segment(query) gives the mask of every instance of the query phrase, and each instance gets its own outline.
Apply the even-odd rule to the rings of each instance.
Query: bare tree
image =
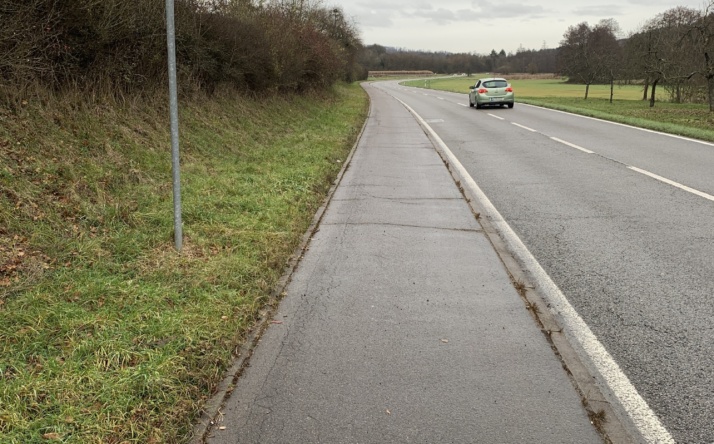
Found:
[[[637,60],[636,65],[646,78],[646,85],[650,85],[650,106],[654,107],[656,96],[657,86],[661,84],[670,89],[673,100],[681,100],[681,93],[683,86],[687,84],[696,73],[693,67],[691,59],[692,51],[687,49],[691,43],[689,37],[692,24],[696,22],[699,16],[698,12],[689,8],[677,7],[659,14],[644,25],[639,33],[631,38],[630,53],[634,54]]]
[[[610,86],[610,95],[609,100],[612,104],[614,93],[614,83],[621,71],[622,49],[616,37],[620,32],[619,24],[613,19],[603,19],[593,28],[590,36],[592,52],[592,57],[595,63],[596,76],[608,81]]]
[[[628,81],[634,81],[643,80],[643,93],[642,100],[647,100],[651,79],[651,75],[647,72],[644,54],[648,54],[650,50],[651,36],[645,32],[640,30],[629,35],[625,42],[623,50],[623,70],[625,71],[623,75]]]
[[[568,28],[564,35],[559,52],[559,59],[562,73],[586,85],[584,99],[588,98],[589,88],[592,83],[606,80],[613,84],[616,76],[616,70],[619,60],[620,48],[615,34],[619,32],[619,27],[613,19],[608,19],[591,28],[586,21]]]
[[[587,22],[582,22],[577,25],[570,26],[564,34],[559,51],[559,61],[561,68],[561,72],[566,75],[571,79],[576,79],[586,85],[585,94],[585,99],[588,99],[589,86],[595,79],[591,49],[589,42],[592,31]]]
[[[714,0],[710,0],[697,19],[691,25],[691,30],[689,34],[694,51],[697,55],[699,61],[697,70],[699,75],[705,79],[707,87],[707,93],[709,108],[710,112],[714,112]]]

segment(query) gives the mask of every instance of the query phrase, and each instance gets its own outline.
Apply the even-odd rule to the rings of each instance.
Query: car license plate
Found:
[[[490,98],[490,101],[493,102],[497,102],[502,101],[502,98]]]

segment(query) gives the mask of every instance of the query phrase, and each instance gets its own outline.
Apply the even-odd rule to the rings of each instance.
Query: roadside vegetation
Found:
[[[193,99],[181,108],[184,247],[180,255],[174,250],[169,131],[163,97],[122,107],[107,103],[88,105],[80,100],[47,106],[29,101],[18,113],[0,112],[0,356],[0,442],[21,444],[57,441],[70,443],[185,442],[200,408],[222,377],[234,351],[268,301],[271,292],[346,157],[366,116],[366,96],[358,84],[336,86],[330,91],[303,96],[250,98],[236,95]]]
[[[657,107],[649,107],[649,100],[643,100],[643,85],[621,85],[614,88],[614,100],[610,102],[610,85],[596,84],[591,85],[588,100],[582,97],[582,85],[573,84],[560,77],[552,75],[522,75],[505,76],[513,86],[516,94],[516,102],[546,107],[669,133],[714,142],[714,113],[709,112],[707,104],[660,102]],[[408,86],[441,90],[466,94],[479,76],[489,76],[493,74],[480,74],[473,77],[464,76],[425,80],[421,79],[403,82]],[[659,93],[665,96],[666,90]]]
[[[366,76],[354,59],[362,44],[341,9],[291,1],[176,0],[183,222],[184,238],[180,254],[174,248],[164,1],[82,0],[7,0],[0,7],[0,330],[0,442],[11,444],[46,443],[180,443],[189,441],[193,424],[256,319],[273,301],[275,285],[347,156],[367,115],[367,95],[353,80]]]
[[[227,87],[249,92],[300,92],[328,87],[338,80],[351,81],[366,77],[366,72],[355,61],[362,46],[357,30],[339,7],[326,7],[317,2],[285,0],[267,2],[246,0],[175,0],[177,66],[182,93],[200,91],[208,93]],[[111,95],[120,99],[166,86],[167,81],[165,2],[153,0],[76,0],[61,2],[54,0],[4,0],[0,8],[0,105],[16,106],[29,96],[43,97],[46,91],[61,91],[70,87],[80,89],[88,96]]]

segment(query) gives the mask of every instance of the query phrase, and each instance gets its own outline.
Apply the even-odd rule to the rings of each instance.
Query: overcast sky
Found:
[[[592,25],[603,19],[613,18],[618,22],[624,34],[634,31],[649,19],[660,13],[676,6],[686,6],[703,10],[703,0],[520,0],[355,0],[341,0],[331,3],[342,7],[346,16],[355,22],[365,45],[373,44],[415,50],[488,53],[492,50],[514,52],[522,45],[526,49],[557,48],[567,27],[585,21]]]

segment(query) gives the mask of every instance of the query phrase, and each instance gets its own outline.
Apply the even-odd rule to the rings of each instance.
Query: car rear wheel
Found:
[[[515,103],[511,102],[507,104],[508,108],[513,108],[514,106],[514,104]]]
[[[469,106],[473,108],[474,107],[474,103],[469,100]]]

